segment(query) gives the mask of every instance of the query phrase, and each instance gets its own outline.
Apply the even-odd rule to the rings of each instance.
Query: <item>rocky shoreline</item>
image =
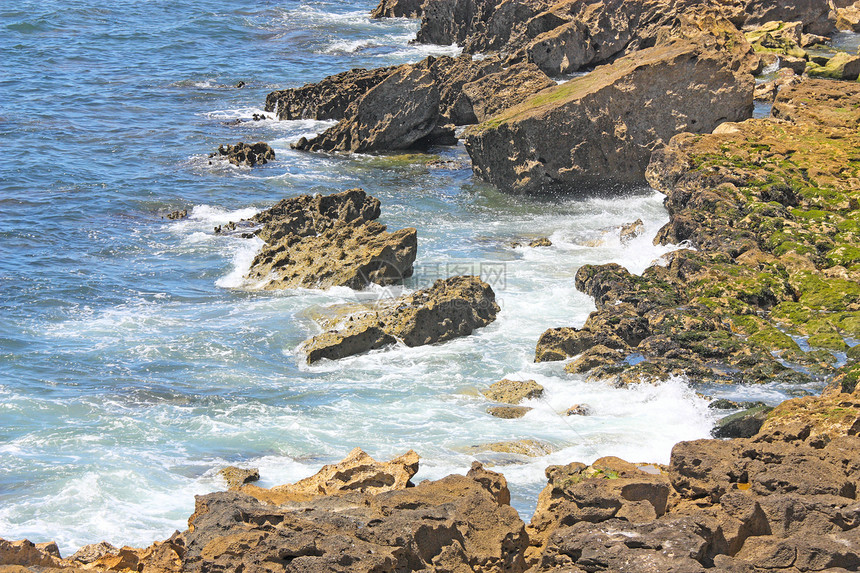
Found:
[[[186,530],[144,549],[93,544],[64,559],[55,545],[0,540],[0,571],[275,572],[287,571],[674,572],[839,572],[860,570],[860,245],[860,85],[856,81],[860,57],[842,53],[816,61],[804,48],[838,29],[860,30],[860,2],[727,2],[701,18],[685,17],[699,2],[568,1],[382,0],[373,17],[422,17],[418,41],[462,45],[467,55],[375,70],[351,70],[309,86],[270,93],[266,109],[282,118],[337,119],[337,126],[294,147],[305,151],[370,152],[450,144],[461,126],[477,175],[510,192],[570,192],[599,180],[626,183],[644,180],[665,195],[670,218],[654,242],[685,245],[637,276],[616,264],[583,266],[576,274],[575,287],[593,298],[596,308],[582,327],[549,328],[536,343],[535,362],[566,360],[565,372],[620,386],[684,377],[695,383],[827,384],[823,394],[788,400],[770,411],[753,411],[732,437],[678,443],[667,466],[609,458],[546,468],[547,484],[527,525],[512,507],[505,477],[476,463],[467,474],[413,484],[420,457],[411,451],[388,462],[377,462],[357,448],[344,460],[303,481],[267,489],[247,483],[259,475],[235,467],[224,473],[230,489],[198,497]],[[411,275],[417,249],[417,229],[390,232],[378,222],[380,202],[359,188],[332,195],[289,198],[253,218],[215,229],[261,239],[265,244],[247,276],[274,288],[392,285]],[[370,309],[335,309],[321,323],[326,330],[304,344],[308,362],[338,358],[399,342],[409,346],[442,342],[492,323],[499,309],[492,289],[476,277],[451,277],[410,295]],[[486,393],[497,417],[516,419],[528,410],[516,404],[543,391],[536,383],[504,380]],[[760,93],[774,99],[771,117],[751,120],[756,74],[769,64],[792,72]],[[274,158],[263,142],[218,150],[232,162],[253,165]],[[550,77],[597,65],[589,74],[557,85]],[[588,405],[577,405],[569,414],[586,415]]]

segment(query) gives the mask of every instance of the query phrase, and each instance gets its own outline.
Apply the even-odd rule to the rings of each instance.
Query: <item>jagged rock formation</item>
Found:
[[[380,0],[379,4],[371,13],[372,18],[396,17],[413,18],[420,18],[423,13],[422,6],[426,0]]]
[[[310,339],[302,345],[309,364],[324,358],[337,359],[379,348],[400,341],[410,347],[442,342],[470,334],[476,329],[493,322],[500,309],[496,303],[493,289],[477,277],[458,276],[436,281],[432,287],[421,290],[383,305],[347,315],[328,325],[328,330]]]
[[[371,283],[385,285],[394,284],[411,275],[417,251],[417,232],[413,227],[389,233],[385,226],[376,221],[380,214],[380,202],[360,189],[353,189],[327,196],[302,196],[283,200],[248,220],[216,228],[216,234],[238,230],[258,237],[266,243],[252,262],[247,278],[262,283],[261,288],[269,289],[296,288],[327,288],[340,285],[360,290]]]
[[[699,251],[679,250],[666,257],[665,266],[653,266],[637,277],[617,265],[583,266],[576,274],[576,288],[594,297],[597,308],[582,328],[559,328],[546,331],[537,345],[536,360],[557,360],[582,354],[567,368],[595,379],[609,379],[621,384],[679,374],[694,380],[731,380],[750,383],[780,379],[801,381],[837,372],[851,389],[856,382],[858,353],[845,341],[860,337],[860,252],[855,248],[859,183],[857,162],[860,84],[809,79],[793,87],[782,88],[772,111],[776,118],[726,124],[711,135],[680,134],[654,156],[647,172],[650,185],[664,192],[671,219],[655,239],[663,243],[691,242]],[[832,353],[848,351],[849,363],[837,371],[838,358]],[[802,337],[813,349],[804,352],[790,335]],[[633,354],[645,359],[633,364],[626,359]],[[802,367],[802,372],[786,367],[783,362]]]
[[[302,87],[271,92],[266,98],[265,111],[275,113],[280,120],[308,119],[325,120],[339,120],[345,116],[348,108],[374,87],[390,76],[397,67],[392,66],[370,70],[355,69],[327,77],[318,83],[308,84]]]
[[[295,149],[314,151],[365,152],[420,147],[452,137],[452,126],[477,123],[476,111],[481,114],[513,105],[553,83],[533,65],[523,64],[503,69],[499,57],[476,60],[465,56],[460,58],[430,57],[418,63],[372,71],[356,70],[327,78],[318,84],[270,94],[266,108],[278,109],[281,118],[304,116],[341,120],[339,124],[310,140],[302,139],[294,145]],[[502,98],[493,87],[505,88]],[[327,98],[338,105],[323,105]],[[486,75],[492,78],[481,82]]]
[[[243,142],[239,142],[234,145],[219,146],[218,151],[209,156],[226,158],[230,163],[238,166],[245,165],[252,167],[256,165],[263,165],[275,159],[275,153],[269,144],[262,142],[251,144]]]
[[[426,4],[417,42],[447,45],[457,42],[466,53],[507,52],[513,61],[531,60],[549,74],[569,73],[586,66],[594,66],[654,44],[662,28],[675,26],[679,15],[700,13],[704,10],[713,10],[739,27],[752,27],[773,21],[800,22],[805,33],[828,35],[837,28],[850,29],[856,24],[857,4],[851,0],[837,0],[833,11],[828,2],[809,0],[788,3],[769,0],[732,0],[716,3],[707,3],[700,0],[660,0],[645,2],[637,0],[613,0],[595,1],[573,0],[438,0]]]
[[[475,173],[504,191],[520,193],[547,192],[571,193],[577,186],[608,182],[625,183],[644,182],[644,173],[652,152],[666,143],[672,135],[684,131],[709,132],[722,122],[749,118],[752,113],[754,81],[742,63],[751,51],[741,35],[726,21],[705,20],[700,24],[706,28],[704,33],[691,23],[689,33],[694,39],[681,39],[633,53],[589,74],[544,91],[466,132],[466,147],[472,159]]]

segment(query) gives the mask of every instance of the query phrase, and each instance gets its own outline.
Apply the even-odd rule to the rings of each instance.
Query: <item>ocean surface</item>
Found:
[[[328,156],[292,152],[288,143],[324,129],[333,122],[254,120],[270,90],[304,84],[347,69],[416,61],[429,55],[458,54],[456,47],[409,45],[418,23],[406,20],[369,20],[374,1],[251,1],[24,0],[0,6],[2,70],[0,77],[0,318],[0,537],[58,541],[64,554],[96,541],[143,546],[184,528],[196,495],[225,487],[216,471],[227,464],[260,468],[263,487],[294,481],[342,458],[357,445],[381,460],[414,448],[422,457],[418,481],[466,471],[475,458],[506,474],[515,506],[527,520],[544,484],[544,467],[616,454],[632,461],[666,462],[675,441],[706,437],[715,419],[698,393],[777,403],[793,389],[773,386],[703,388],[684,380],[620,390],[563,373],[563,363],[533,364],[535,342],[547,327],[581,325],[594,305],[573,287],[575,271],[583,264],[615,261],[638,273],[675,247],[654,247],[650,239],[669,218],[654,190],[550,200],[508,197],[473,178],[463,146],[430,150],[450,167],[430,168],[422,156]],[[349,289],[262,292],[242,280],[259,241],[214,235],[212,227],[259,212],[286,196],[334,192],[358,186],[382,200],[382,220],[393,229],[417,226],[420,248],[411,290],[453,274],[480,274],[491,281],[503,310],[495,323],[464,339],[415,349],[400,347],[307,367],[296,348],[319,330],[310,317],[319,307],[358,299]],[[522,420],[501,420],[489,416],[480,390],[503,378],[538,380],[548,391]],[[241,168],[207,158],[221,143],[270,141],[278,160],[257,169]],[[558,451],[536,459],[473,452],[474,445],[511,439],[543,439]],[[620,244],[618,228],[641,217],[647,232],[628,244]],[[510,242],[550,236],[550,248],[512,247]],[[569,405],[590,404],[593,416],[563,416]],[[168,212],[188,209],[187,220],[168,220]],[[382,288],[360,296],[389,296]]]

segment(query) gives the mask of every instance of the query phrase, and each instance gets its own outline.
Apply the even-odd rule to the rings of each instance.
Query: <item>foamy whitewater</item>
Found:
[[[475,458],[506,474],[516,507],[527,520],[545,480],[544,467],[616,454],[632,461],[666,462],[675,441],[706,437],[714,421],[698,391],[738,399],[782,400],[789,388],[700,388],[682,380],[621,390],[563,373],[563,363],[533,363],[536,340],[547,327],[582,325],[594,304],[574,288],[574,273],[583,264],[615,261],[638,273],[670,251],[650,241],[668,217],[659,194],[647,188],[625,195],[555,200],[507,197],[472,177],[471,169],[434,169],[415,161],[376,156],[335,157],[291,152],[289,143],[327,128],[332,122],[253,120],[271,89],[300,85],[347,69],[416,61],[431,54],[457,54],[455,46],[409,46],[418,24],[407,20],[370,21],[373,1],[177,2],[25,0],[0,7],[0,42],[8,72],[1,77],[0,122],[4,152],[0,206],[0,457],[0,537],[57,541],[64,553],[98,540],[142,546],[184,527],[196,495],[225,487],[216,470],[228,464],[260,468],[263,487],[307,477],[359,446],[381,460],[414,448],[422,457],[418,480],[466,471]],[[310,318],[315,307],[392,294],[387,289],[267,292],[243,279],[260,241],[213,234],[213,227],[260,212],[280,199],[307,193],[329,193],[358,186],[382,200],[383,221],[392,228],[418,227],[419,253],[415,275],[404,287],[411,291],[451,274],[480,274],[493,285],[503,310],[495,323],[467,338],[422,348],[399,347],[309,367],[295,350],[319,329]],[[481,390],[504,377],[536,380],[548,390],[523,419],[506,421],[488,416]],[[270,141],[279,159],[258,169],[240,168],[207,158],[219,145],[239,141]],[[518,438],[544,440],[559,450],[536,460],[474,452],[473,445]],[[619,226],[642,218],[647,232],[626,245],[618,241]],[[469,165],[461,146],[432,150],[439,158]],[[511,243],[542,236],[552,239],[551,248],[511,247]],[[594,415],[565,417],[561,414],[572,404],[589,404]],[[188,219],[173,222],[165,216],[176,209],[188,209]]]

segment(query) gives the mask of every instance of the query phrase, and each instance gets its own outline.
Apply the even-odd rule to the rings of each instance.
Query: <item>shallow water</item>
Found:
[[[8,72],[0,77],[0,132],[6,157],[0,168],[0,306],[5,326],[0,337],[0,537],[58,541],[64,553],[91,542],[144,545],[182,528],[193,507],[193,495],[224,487],[214,473],[226,463],[259,467],[265,487],[302,478],[360,446],[380,459],[414,448],[422,457],[419,480],[467,470],[474,458],[468,446],[506,439],[531,438],[551,442],[559,451],[535,460],[476,455],[506,473],[517,509],[528,519],[549,464],[591,460],[609,454],[637,461],[666,462],[675,441],[707,436],[714,418],[686,380],[622,391],[565,374],[561,363],[533,364],[534,344],[547,327],[581,325],[594,305],[573,287],[573,275],[581,264],[616,261],[639,273],[671,248],[653,246],[650,239],[668,219],[660,195],[646,188],[621,196],[550,199],[510,198],[475,180],[470,169],[430,169],[421,158],[366,156],[338,158],[292,152],[288,144],[332,123],[251,121],[272,89],[299,85],[345,69],[415,61],[429,54],[457,54],[456,47],[408,46],[417,24],[404,20],[372,21],[366,17],[374,2],[296,1],[274,2],[112,2],[108,8],[91,0],[21,2],[0,9],[1,42]],[[242,279],[259,242],[213,234],[213,226],[250,215],[285,197],[357,186],[382,199],[384,222],[392,228],[418,227],[419,255],[410,290],[451,274],[476,273],[491,281],[503,310],[495,323],[467,338],[423,348],[396,348],[308,367],[295,350],[317,330],[308,313],[316,306],[357,300],[350,290],[257,292]],[[503,377],[537,379],[548,391],[523,420],[500,420],[488,416],[480,390]],[[208,160],[220,143],[269,140],[279,159],[254,171]],[[712,394],[780,401],[790,388],[710,388]],[[646,234],[623,246],[617,238],[618,227],[639,218],[645,222]],[[554,245],[546,249],[512,248],[511,241],[549,235]],[[560,416],[573,403],[589,403],[593,417]],[[460,147],[431,150],[444,159],[468,160]],[[189,209],[186,221],[162,218],[175,209]]]

